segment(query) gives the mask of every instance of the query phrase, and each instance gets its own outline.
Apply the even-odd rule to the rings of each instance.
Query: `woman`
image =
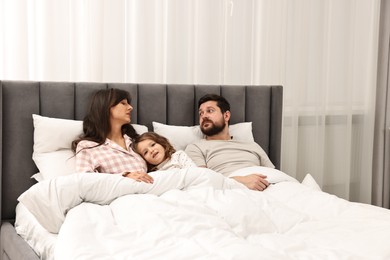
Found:
[[[132,150],[131,146],[133,139],[138,135],[135,130],[131,125],[131,112],[133,108],[130,104],[131,98],[129,93],[123,90],[110,88],[98,91],[93,95],[88,112],[83,121],[83,133],[80,138],[72,142],[72,148],[76,155],[76,172],[98,172],[116,174],[121,174],[126,177],[149,183],[153,183],[153,179],[146,173],[147,169],[146,163],[141,156]]]

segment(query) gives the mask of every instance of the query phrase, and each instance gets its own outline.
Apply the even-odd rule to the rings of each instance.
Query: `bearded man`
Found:
[[[201,131],[204,135],[204,139],[188,145],[185,151],[198,167],[207,167],[228,177],[232,173],[237,170],[247,167],[256,166],[275,167],[263,149],[255,142],[245,142],[233,139],[235,138],[229,134],[230,104],[224,97],[213,94],[207,94],[198,100],[199,122]],[[259,173],[254,173],[244,176],[234,176],[232,178],[248,187],[249,189],[262,191],[269,186],[266,176]]]

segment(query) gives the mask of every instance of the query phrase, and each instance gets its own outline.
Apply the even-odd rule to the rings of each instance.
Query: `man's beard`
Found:
[[[211,121],[205,121],[208,123],[212,125],[212,126],[206,129],[205,130],[202,126],[200,127],[203,134],[207,136],[213,136],[222,132],[226,125],[225,121],[222,121],[221,124],[218,125]]]

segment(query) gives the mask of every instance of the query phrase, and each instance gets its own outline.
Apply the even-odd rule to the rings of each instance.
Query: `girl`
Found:
[[[147,163],[148,167],[148,171],[162,170],[166,170],[175,168],[179,168],[179,169],[191,167],[196,167],[195,163],[190,159],[184,151],[176,151],[170,143],[166,138],[156,133],[152,132],[147,132],[141,135],[140,135],[134,139],[133,146],[134,150],[142,156]]]
[[[147,174],[147,166],[142,157],[130,148],[134,138],[139,136],[131,125],[131,112],[133,108],[130,104],[131,99],[130,95],[127,91],[111,88],[97,91],[92,97],[88,111],[83,121],[83,133],[80,138],[72,142],[72,149],[76,154],[76,172],[89,172],[116,173],[140,181],[151,183],[153,182],[152,177]]]

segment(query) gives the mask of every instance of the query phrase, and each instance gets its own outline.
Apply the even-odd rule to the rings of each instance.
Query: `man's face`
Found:
[[[199,107],[199,118],[200,128],[203,134],[207,136],[212,136],[218,134],[223,131],[223,130],[226,126],[227,122],[225,119],[226,119],[226,115],[224,115],[228,112],[222,113],[220,109],[217,105],[217,101],[208,101],[204,103]]]

